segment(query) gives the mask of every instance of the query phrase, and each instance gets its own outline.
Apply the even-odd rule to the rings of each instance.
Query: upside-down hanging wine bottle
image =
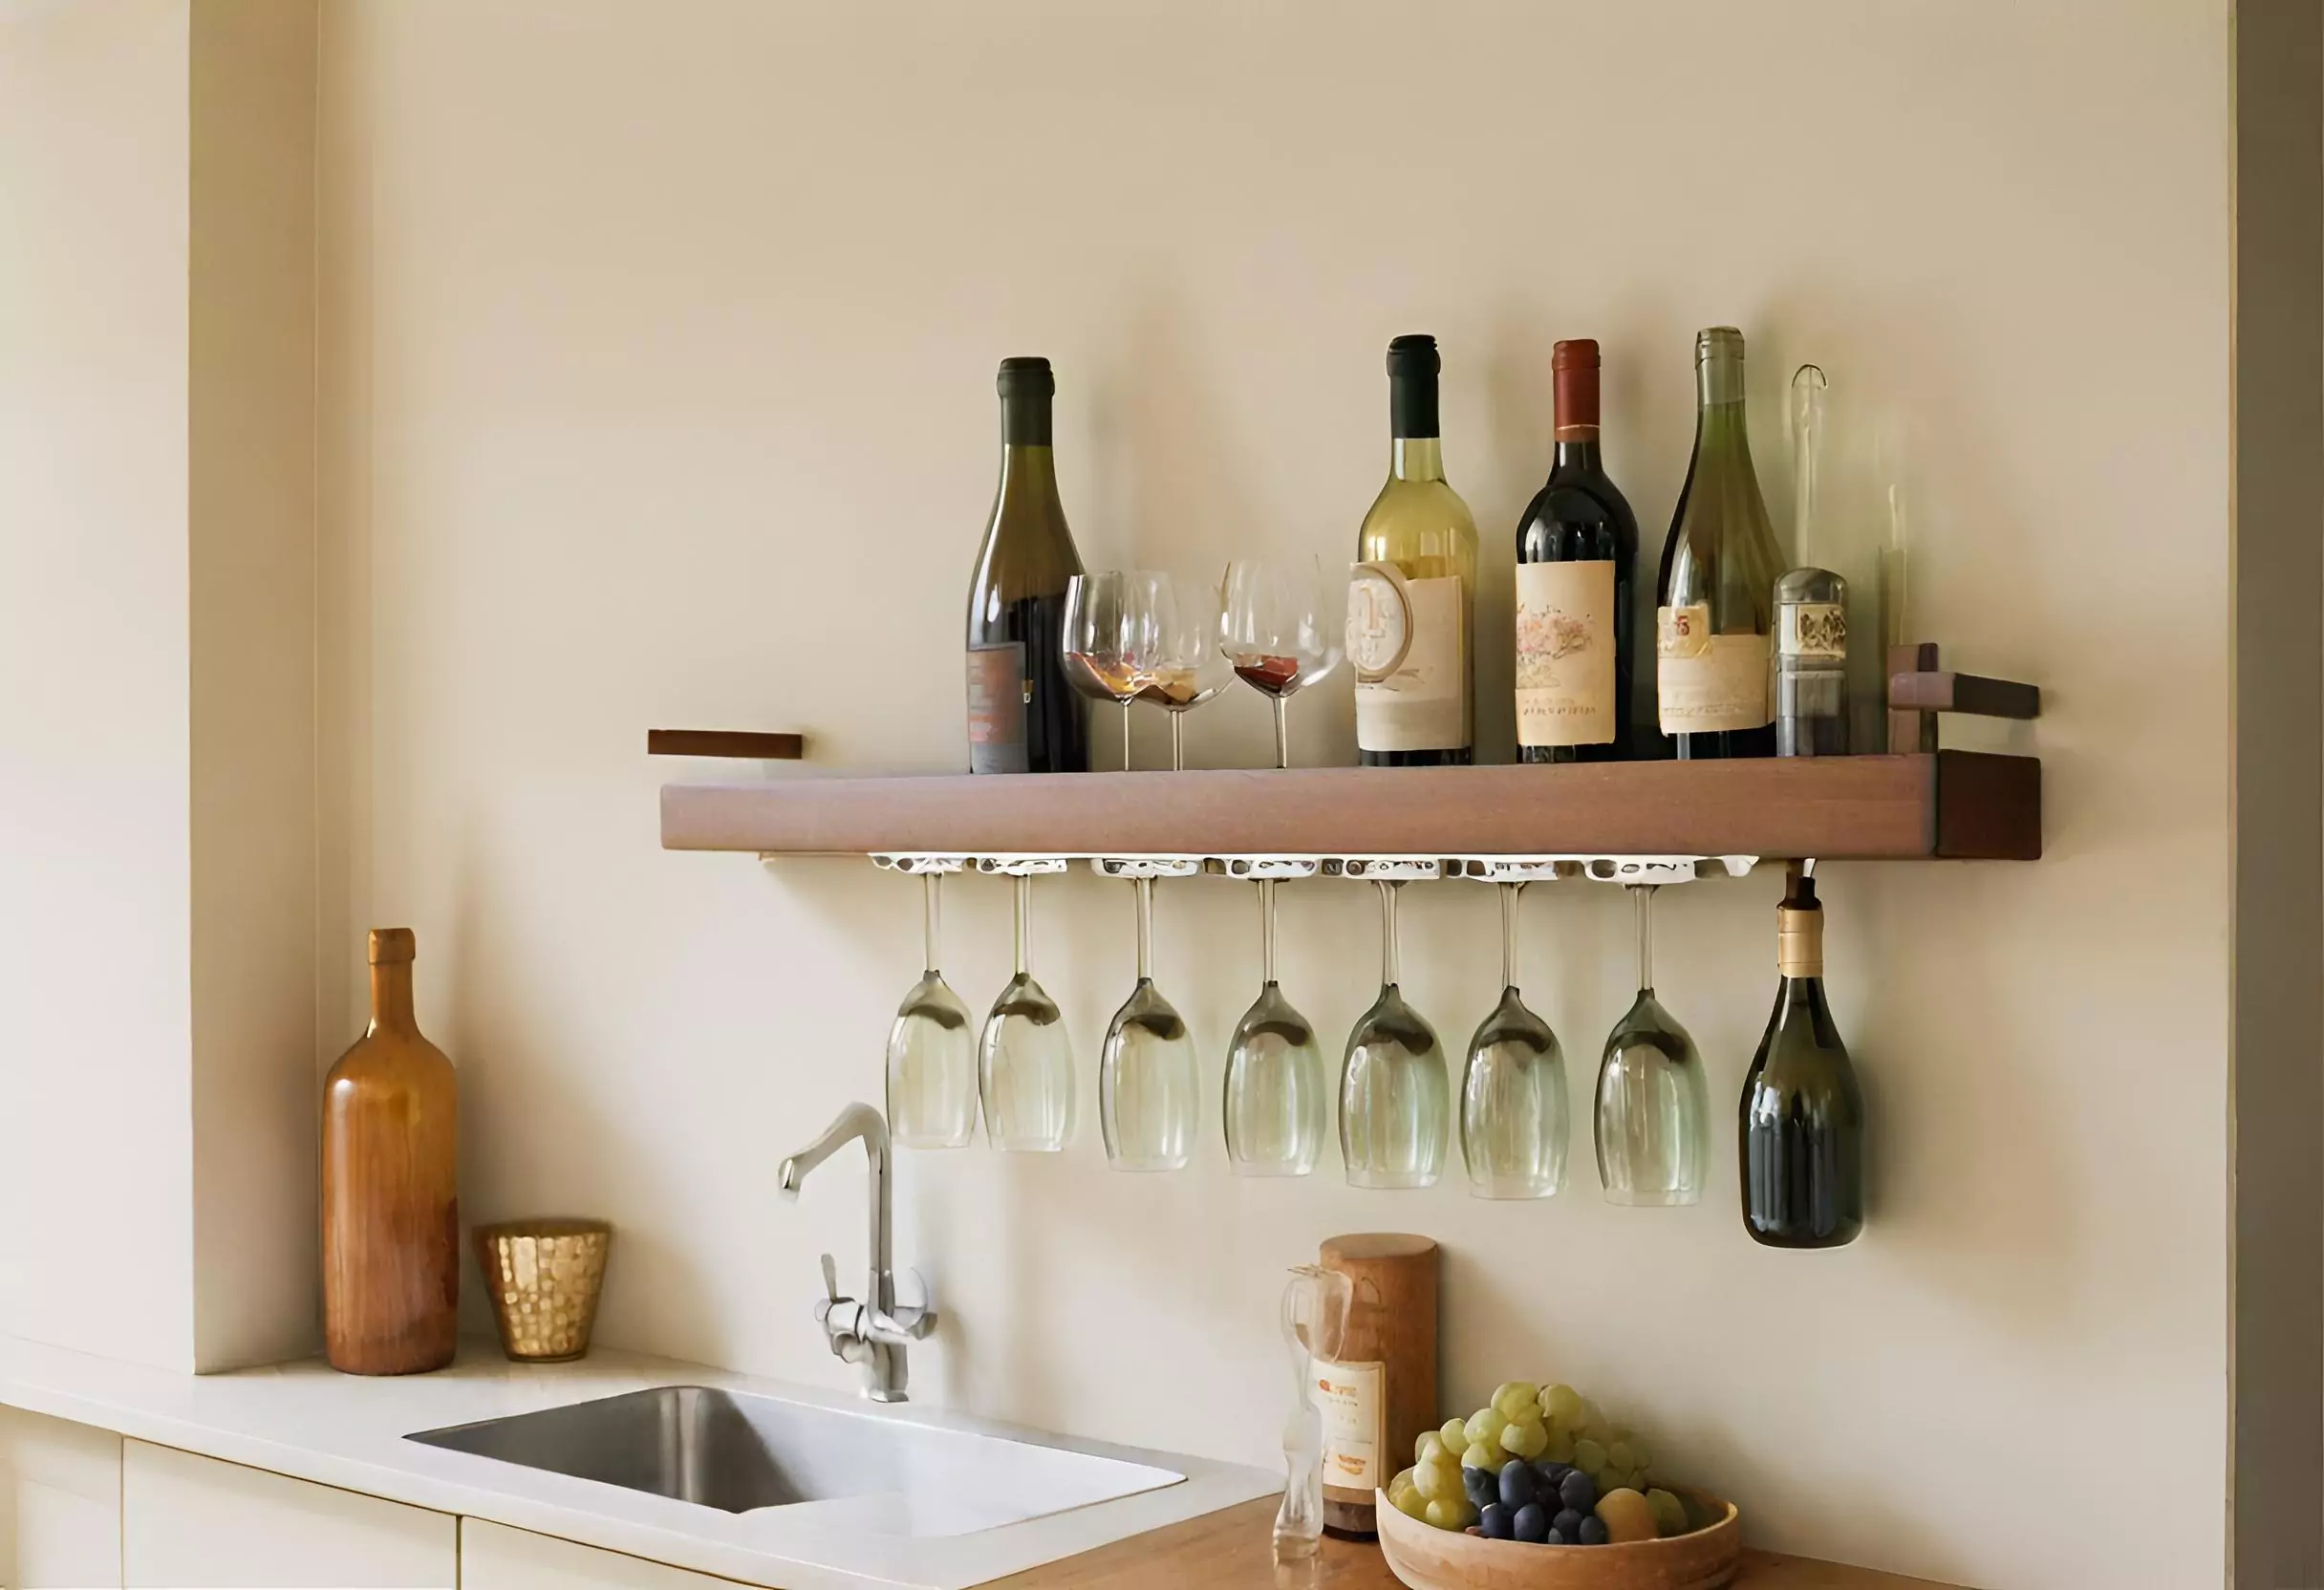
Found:
[[[1659,723],[1681,759],[1771,756],[1775,750],[1770,686],[1773,591],[1782,569],[1750,453],[1745,420],[1743,336],[1732,327],[1713,327],[1697,334],[1698,427],[1694,449],[1661,563],[1657,598],[1656,683]]]
[[[967,696],[971,771],[979,773],[1087,771],[1089,763],[1087,710],[1065,677],[1060,638],[1067,581],[1084,571],[1058,496],[1052,443],[1053,374],[1045,357],[1014,357],[1002,360],[998,378],[1003,427],[1002,467],[993,509],[973,573],[966,625]]]
[[[1853,1064],[1832,1021],[1822,987],[1822,914],[1812,875],[1802,869],[1794,874],[1789,894],[1778,908],[1778,968],[1782,979],[1771,1019],[1746,1079],[1739,1112],[1739,1155],[1745,1225],[1761,1244],[1790,1248],[1828,1248],[1852,1242],[1863,1224],[1862,1144],[1863,1106]]]

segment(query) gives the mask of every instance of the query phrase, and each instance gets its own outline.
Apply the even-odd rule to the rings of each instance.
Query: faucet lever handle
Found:
[[[888,1321],[908,1340],[924,1340],[932,1333],[937,1322],[932,1285],[915,1270],[906,1270],[905,1274],[910,1276],[921,1300],[915,1304],[897,1303],[888,1318]]]
[[[834,1306],[843,1300],[837,1286],[835,1262],[832,1255],[827,1252],[821,1255],[821,1268],[828,1301]]]

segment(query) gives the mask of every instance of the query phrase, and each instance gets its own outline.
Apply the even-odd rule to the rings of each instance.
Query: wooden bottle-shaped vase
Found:
[[[371,1018],[365,1033],[333,1066],[325,1082],[321,1154],[322,1250],[326,1350],[331,1365],[346,1373],[381,1375],[433,1370],[451,1363],[456,1349],[460,1255],[457,1203],[457,1084],[450,1061],[417,1030],[412,999],[413,935],[409,929],[377,929],[369,935]]]

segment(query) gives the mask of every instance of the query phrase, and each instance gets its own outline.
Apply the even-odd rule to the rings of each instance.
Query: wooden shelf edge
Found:
[[[778,779],[755,784],[667,784],[661,792],[661,840],[667,849],[779,853],[1501,855],[1756,855],[1764,858],[2033,860],[2040,856],[2040,766],[2037,759],[1957,751],[1899,756],[1423,769],[1324,768],[1042,775]]]

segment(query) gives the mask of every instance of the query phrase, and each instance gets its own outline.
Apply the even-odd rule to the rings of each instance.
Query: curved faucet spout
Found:
[[[860,1102],[848,1105],[816,1140],[780,1163],[777,1182],[784,1197],[795,1201],[807,1175],[846,1144],[859,1139],[865,1148],[870,1169],[870,1283],[865,1296],[866,1303],[883,1315],[892,1313],[894,1307],[892,1251],[891,1150],[889,1128],[879,1111]]]

